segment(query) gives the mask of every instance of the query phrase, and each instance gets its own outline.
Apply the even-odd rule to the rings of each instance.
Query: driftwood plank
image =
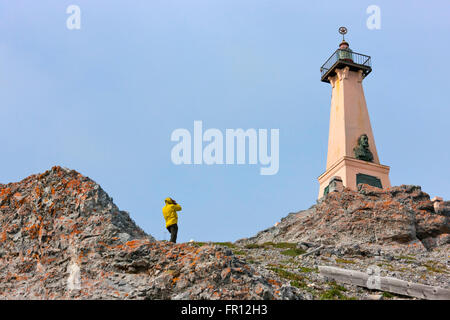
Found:
[[[319,266],[319,272],[324,276],[335,280],[341,282],[378,290],[424,299],[433,300],[450,300],[450,290],[438,287],[409,282],[395,278],[389,277],[382,277],[377,274],[376,270],[371,270],[367,273],[359,271],[345,269],[327,266]]]
[[[322,245],[317,248],[307,252],[300,255],[298,256],[300,257],[304,257],[312,254],[322,249],[323,247],[323,245]]]

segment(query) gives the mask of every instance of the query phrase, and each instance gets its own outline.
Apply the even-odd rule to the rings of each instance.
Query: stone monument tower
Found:
[[[390,187],[389,172],[389,167],[381,164],[379,160],[366,104],[362,83],[363,79],[372,71],[370,56],[353,52],[350,48],[344,37],[347,31],[345,27],[340,27],[339,32],[343,35],[343,39],[338,48],[324,64],[321,68],[321,82],[331,83],[332,91],[326,171],[318,177],[320,185],[318,199],[330,192],[345,187],[356,190],[359,183],[364,183],[381,188]]]

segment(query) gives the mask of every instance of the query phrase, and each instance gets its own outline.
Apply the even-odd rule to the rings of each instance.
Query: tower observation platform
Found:
[[[371,58],[370,56],[354,52],[349,49],[337,49],[327,60],[320,69],[321,75],[321,81],[329,83],[329,77],[332,77],[336,75],[336,69],[342,69],[348,66],[350,71],[355,71],[362,70],[363,77],[365,77],[372,71],[371,62]]]

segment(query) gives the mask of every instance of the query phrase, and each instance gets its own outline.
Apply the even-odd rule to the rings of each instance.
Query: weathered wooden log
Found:
[[[323,248],[323,245],[322,245],[317,248],[313,250],[307,252],[300,255],[298,256],[301,257],[307,256],[320,250]]]
[[[367,273],[359,271],[345,269],[327,266],[319,266],[319,271],[324,277],[333,279],[337,281],[345,283],[382,291],[429,300],[450,300],[450,290],[438,287],[409,282],[395,278],[389,277],[382,277],[377,274],[377,270],[372,269]]]

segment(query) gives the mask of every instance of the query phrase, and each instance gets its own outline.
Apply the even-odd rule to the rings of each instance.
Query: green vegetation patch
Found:
[[[294,280],[290,281],[290,283],[291,286],[303,289],[310,289],[307,286],[306,282],[305,281]]]
[[[291,280],[289,285],[299,288],[305,289],[307,288],[307,284],[304,278],[298,274],[287,271],[281,268],[275,267],[270,267],[269,269],[277,274],[282,278],[289,280]]]
[[[336,263],[347,264],[354,264],[357,263],[351,260],[349,260],[337,258],[335,259]]]
[[[353,300],[357,298],[351,297],[347,297],[342,293],[347,291],[347,289],[346,288],[342,286],[335,283],[331,283],[331,288],[323,292],[320,296],[320,300]]]
[[[423,265],[428,269],[426,270],[436,273],[443,273],[447,274],[449,273],[447,270],[446,266],[441,264],[437,262],[432,261],[429,261]]]
[[[276,264],[271,263],[267,264],[267,267],[269,267],[269,269],[274,268],[279,268],[283,269],[287,268],[287,266],[280,264]]]
[[[278,267],[269,267],[269,269],[277,274],[282,278],[289,280],[297,281],[300,282],[304,282],[304,277],[295,273],[290,272]]]
[[[304,250],[297,248],[292,248],[280,252],[281,254],[289,256],[297,256],[301,254],[305,253],[305,250]]]
[[[200,247],[206,245],[213,245],[224,246],[230,248],[238,248],[233,243],[229,242],[190,242],[190,244],[195,246]]]
[[[199,247],[209,244],[205,242],[190,242],[191,245],[198,247]]]
[[[275,243],[269,242],[270,245],[276,248],[285,249],[293,249],[297,248],[297,244],[295,243],[289,243],[285,242]]]
[[[299,271],[303,272],[304,273],[309,273],[313,272],[318,273],[318,269],[316,268],[311,268],[307,267],[299,266]]]
[[[278,243],[270,242],[266,242],[262,244],[249,244],[245,246],[248,249],[268,249],[272,248],[287,249],[296,249],[298,244],[294,243],[282,242]]]
[[[229,248],[236,248],[236,245],[232,244],[234,243],[228,242],[213,242],[212,244],[221,246],[225,246]]]

